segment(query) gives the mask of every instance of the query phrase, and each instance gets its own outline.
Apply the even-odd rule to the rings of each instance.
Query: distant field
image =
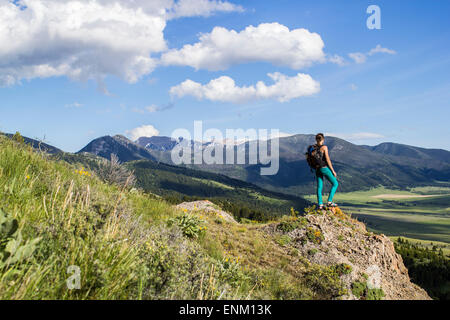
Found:
[[[391,199],[399,199],[418,198],[425,198],[438,196],[440,195],[415,195],[417,194],[412,195],[408,195],[392,194],[379,194],[381,195],[372,196],[372,198]]]
[[[408,190],[392,190],[381,187],[365,191],[361,191],[345,193],[337,193],[334,200],[344,209],[355,217],[364,222],[370,230],[390,236],[395,237],[401,236],[415,240],[430,241],[439,241],[445,243],[450,244],[450,188],[440,187],[427,187],[415,188]],[[310,194],[306,199],[316,202],[316,197]]]

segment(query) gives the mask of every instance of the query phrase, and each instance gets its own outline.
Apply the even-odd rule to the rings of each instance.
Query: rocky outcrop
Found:
[[[350,217],[338,208],[326,211],[313,210],[309,208],[304,216],[298,216],[282,217],[279,221],[266,224],[254,224],[251,229],[255,232],[261,232],[265,241],[274,241],[280,250],[285,252],[286,258],[294,250],[298,251],[298,255],[312,267],[315,265],[335,271],[343,285],[345,293],[337,298],[350,300],[363,299],[410,300],[431,300],[426,291],[411,282],[406,268],[400,255],[396,253],[393,243],[388,237],[368,232],[364,224]],[[203,201],[185,202],[175,206],[183,211],[193,213],[211,212],[234,224],[239,224],[230,214],[222,210],[212,202],[203,199]],[[277,241],[275,240],[288,237],[288,241]],[[300,276],[303,271],[295,274]]]
[[[332,211],[312,211],[304,217],[297,218],[300,222],[298,227],[286,233],[292,238],[293,245],[306,257],[313,263],[328,266],[341,265],[348,270],[348,274],[343,274],[341,278],[348,290],[348,294],[341,298],[348,299],[360,299],[354,293],[357,284],[364,284],[371,288],[383,289],[384,299],[391,300],[427,300],[431,299],[423,289],[411,282],[406,268],[400,255],[396,253],[392,241],[384,235],[378,235],[367,231],[365,225],[347,215],[338,208]],[[283,233],[278,224],[273,224],[266,227],[269,232]]]
[[[199,200],[201,201],[185,202],[184,202],[176,206],[177,208],[188,211],[197,211],[214,212],[218,215],[223,217],[225,221],[233,223],[237,223],[233,217],[229,213],[222,210],[216,205],[210,201],[208,200]]]

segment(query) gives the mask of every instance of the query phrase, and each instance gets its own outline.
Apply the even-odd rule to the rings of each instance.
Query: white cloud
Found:
[[[328,61],[331,61],[329,62],[334,63],[340,66],[343,66],[347,64],[346,60],[343,57],[336,54],[329,57],[328,56]]]
[[[0,86],[9,86],[19,83],[22,79],[44,78],[60,76],[66,76],[72,79],[85,81],[92,78],[98,82],[100,91],[108,92],[102,81],[105,76],[110,75],[117,76],[132,84],[153,71],[158,62],[151,55],[167,50],[163,32],[168,18],[201,15],[209,15],[215,12],[237,10],[239,8],[227,2],[202,0],[181,0],[177,2],[170,0],[135,0],[131,1],[125,0],[70,0],[66,1],[54,0],[22,0],[18,6],[10,1],[0,0]],[[192,6],[192,10],[188,11],[188,6]]]
[[[380,47],[382,46],[378,44],[375,48],[371,49],[368,54],[370,56],[376,53],[385,53],[390,54],[392,55],[397,53],[395,52],[397,51],[386,48]]]
[[[358,132],[356,133],[325,133],[325,136],[331,136],[336,137],[347,140],[362,140],[379,139],[384,138],[384,136],[380,134],[376,133],[364,132]]]
[[[178,85],[170,88],[170,94],[177,97],[192,96],[200,100],[206,99],[213,101],[239,103],[261,99],[276,99],[281,102],[286,102],[299,97],[312,95],[320,91],[320,83],[316,81],[309,75],[300,73],[293,77],[289,77],[280,73],[269,73],[268,75],[275,83],[268,86],[260,80],[256,85],[239,87],[231,77],[223,76],[212,80],[207,84],[203,85],[189,79]]]
[[[147,137],[158,136],[159,134],[159,130],[157,130],[154,126],[150,125],[145,125],[126,131],[126,135],[133,141],[135,141],[141,137]]]
[[[367,59],[367,56],[365,54],[358,52],[354,53],[350,53],[349,56],[349,57],[355,61],[355,63],[360,64],[365,63]]]
[[[396,54],[396,51],[386,48],[380,47],[382,46],[378,44],[377,46],[366,53],[357,52],[348,54],[349,57],[355,61],[355,63],[360,64],[365,63],[367,59],[367,56],[371,56],[377,53],[384,53],[393,55]]]
[[[170,11],[168,17],[171,18],[181,17],[202,16],[208,17],[216,12],[243,12],[244,10],[241,6],[230,3],[225,1],[211,0],[181,0],[174,4],[174,5]]]
[[[319,34],[311,32],[305,29],[297,29],[291,30],[287,27],[278,23],[263,23],[256,27],[250,26],[239,32],[221,27],[215,27],[211,33],[202,34],[198,42],[192,45],[188,44],[179,49],[173,49],[163,54],[161,58],[162,63],[166,65],[175,65],[190,66],[196,69],[219,70],[224,70],[233,65],[244,63],[262,61],[298,69],[306,67],[318,62],[325,62],[324,44]]]

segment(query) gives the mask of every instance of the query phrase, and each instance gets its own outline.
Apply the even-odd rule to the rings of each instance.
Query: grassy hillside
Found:
[[[125,163],[125,166],[135,173],[136,179],[136,185],[145,191],[159,196],[172,204],[201,199],[211,201],[233,214],[238,221],[242,218],[265,221],[278,217],[289,212],[291,207],[301,211],[311,203],[303,198],[279,193],[263,189],[255,185],[223,175],[150,161],[140,160]],[[88,154],[69,154],[65,153],[54,157],[75,164],[79,164],[93,170],[98,170],[100,165],[104,160],[94,155]]]
[[[342,283],[334,268],[316,265],[284,248],[275,236],[261,233],[254,224],[241,224],[229,225],[212,216],[184,213],[164,201],[130,187],[106,183],[84,168],[61,161],[50,161],[46,154],[34,152],[31,147],[0,136],[0,299],[219,299],[250,298],[273,299],[328,299],[342,295]],[[66,283],[73,280],[78,266],[81,289],[69,290]]]

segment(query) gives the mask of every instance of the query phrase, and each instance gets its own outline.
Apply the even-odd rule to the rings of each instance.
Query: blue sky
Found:
[[[450,24],[448,17],[450,1],[279,1],[254,0],[246,1],[213,2],[209,11],[192,13],[173,4],[161,6],[172,12],[173,18],[162,17],[165,26],[161,28],[163,41],[156,31],[136,35],[137,42],[128,44],[126,39],[144,29],[128,28],[122,39],[112,21],[106,21],[101,33],[94,33],[106,41],[104,46],[87,45],[90,35],[71,34],[72,30],[51,38],[42,29],[51,30],[52,26],[44,20],[38,32],[23,15],[27,11],[44,10],[44,18],[65,14],[64,4],[50,5],[45,9],[30,6],[16,13],[24,30],[31,30],[36,36],[34,40],[19,32],[0,33],[8,52],[0,52],[0,79],[7,79],[0,88],[1,111],[0,130],[4,132],[20,131],[23,135],[44,140],[66,151],[77,151],[94,138],[105,135],[126,134],[141,126],[153,126],[160,134],[169,136],[177,127],[192,130],[194,120],[203,120],[205,128],[217,128],[224,131],[228,128],[275,128],[289,134],[324,132],[339,136],[358,144],[374,144],[389,141],[425,147],[450,149],[448,118],[450,114]],[[229,51],[223,54],[229,64],[217,71],[207,67],[192,68],[191,57],[185,57],[182,64],[160,62],[167,51],[173,50],[178,56],[184,45],[200,44],[200,34],[210,34],[215,27],[224,27],[227,33],[234,29],[238,35],[249,26],[257,27],[263,23],[275,23],[288,28],[288,32],[302,28],[319,35],[324,44],[322,61],[318,57],[308,66],[296,67],[282,59],[277,63],[261,54],[249,59]],[[194,94],[201,91],[184,90],[182,95],[169,94],[171,89],[190,79],[202,87],[214,79],[226,76],[233,79],[237,87],[255,87],[260,80],[269,86],[274,82],[267,74],[279,73],[290,79],[300,73],[308,75],[320,85],[320,91],[299,89],[299,96],[280,102],[283,97],[275,93],[267,98],[261,93],[246,94],[244,99],[211,98],[207,93],[200,99]],[[130,81],[127,59],[122,52],[141,55],[147,52],[156,62],[144,72],[142,67]],[[366,8],[373,3],[381,8],[381,30],[368,30]],[[56,65],[70,56],[79,59],[69,69],[37,71],[36,65]],[[349,53],[362,53],[366,60],[358,64]],[[0,1],[0,16],[10,9],[6,1]],[[329,61],[335,54],[346,61],[342,65]],[[98,59],[82,60],[93,51]],[[206,65],[211,57],[201,57],[201,66]],[[81,65],[82,76],[71,72]],[[53,0],[34,0],[48,5]],[[379,45],[382,52],[370,52]],[[143,25],[148,21],[146,15],[142,20]]]

